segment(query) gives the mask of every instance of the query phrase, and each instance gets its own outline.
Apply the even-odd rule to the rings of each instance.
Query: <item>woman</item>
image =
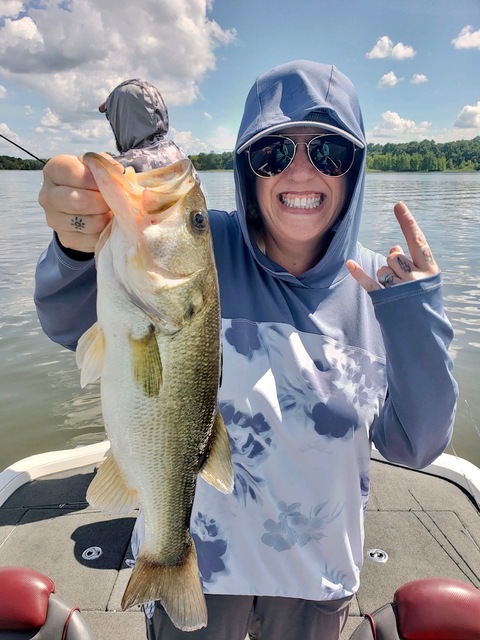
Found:
[[[453,333],[443,311],[441,275],[423,235],[405,205],[398,203],[394,209],[411,255],[407,257],[399,246],[393,246],[386,260],[357,243],[365,178],[365,140],[360,109],[352,83],[334,67],[307,61],[296,61],[276,68],[257,79],[248,96],[236,146],[235,173],[237,212],[210,211],[222,306],[223,372],[219,402],[229,434],[235,471],[234,495],[224,496],[199,479],[191,523],[208,607],[208,626],[187,636],[220,640],[243,640],[247,631],[253,638],[337,640],[347,616],[349,602],[358,589],[363,549],[363,514],[368,496],[371,440],[387,459],[420,469],[442,453],[451,438],[457,391],[447,350]],[[80,230],[92,249],[109,215],[90,174],[77,159],[61,157],[47,163],[40,201],[57,235],[37,268],[36,303],[44,329],[51,338],[71,347],[94,317],[95,266],[67,260],[61,245],[72,215],[81,215],[86,225]],[[174,628],[159,604],[148,611],[148,638],[184,638],[186,634]],[[66,300],[75,307],[66,327],[61,313]],[[141,518],[132,545],[137,549],[143,535]]]

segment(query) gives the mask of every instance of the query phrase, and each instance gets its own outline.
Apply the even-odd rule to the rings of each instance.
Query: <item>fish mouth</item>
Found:
[[[301,210],[315,209],[323,203],[326,197],[325,193],[319,193],[304,195],[298,195],[286,193],[281,193],[278,197],[281,204],[288,208],[303,209]]]

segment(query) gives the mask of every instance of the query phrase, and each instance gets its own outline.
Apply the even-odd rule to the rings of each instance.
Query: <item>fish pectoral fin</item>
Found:
[[[112,454],[108,454],[106,458],[99,468],[94,478],[88,488],[86,496],[88,503],[93,507],[111,514],[126,514],[132,512],[140,506],[137,491],[129,486],[115,458]]]
[[[161,565],[153,558],[146,557],[141,550],[122,599],[121,605],[123,610],[134,605],[156,600],[160,600],[171,620],[176,627],[184,631],[192,631],[207,626],[207,610],[200,580],[195,546],[191,540],[185,555],[178,564],[170,565]]]
[[[234,485],[234,475],[227,430],[220,412],[217,411],[212,434],[206,459],[200,471],[200,475],[204,480],[223,493],[232,493]]]
[[[81,377],[80,384],[83,389],[87,384],[95,382],[102,374],[105,352],[105,340],[104,335],[97,322],[82,335],[78,342],[76,353],[76,361],[77,365],[81,370]]]
[[[150,397],[158,396],[162,384],[163,376],[163,370],[160,353],[153,326],[151,330],[146,336],[139,339],[130,336],[130,343],[133,374],[136,384],[141,387],[145,396]]]

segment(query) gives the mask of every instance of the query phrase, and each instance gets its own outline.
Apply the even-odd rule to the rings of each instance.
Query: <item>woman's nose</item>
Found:
[[[294,158],[289,168],[291,179],[299,181],[304,180],[309,177],[311,173],[316,171],[309,158],[307,150],[307,143],[298,143],[297,146]]]

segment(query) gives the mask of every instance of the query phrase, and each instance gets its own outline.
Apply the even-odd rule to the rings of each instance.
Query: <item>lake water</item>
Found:
[[[34,271],[37,258],[50,240],[51,232],[47,227],[37,197],[42,178],[41,172],[0,171],[0,470],[17,460],[36,453],[98,442],[104,438],[97,385],[81,391],[74,355],[49,341],[40,329],[32,299]],[[461,386],[453,446],[447,450],[480,465],[480,173],[435,174],[368,174],[361,239],[366,246],[384,253],[394,244],[405,245],[392,211],[393,203],[403,199],[420,222],[444,274],[446,309],[456,331],[451,351],[455,360],[455,376]],[[222,209],[234,209],[233,176],[232,172],[205,172],[200,174],[207,193],[209,206]]]

